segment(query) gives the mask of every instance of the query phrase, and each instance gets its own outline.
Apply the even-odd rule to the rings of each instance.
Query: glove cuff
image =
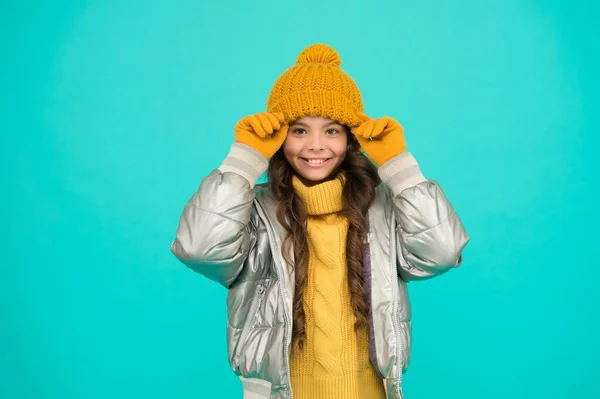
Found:
[[[251,146],[237,142],[232,145],[229,153],[218,169],[222,172],[233,172],[245,178],[250,183],[250,187],[253,188],[260,177],[266,170],[268,166],[268,161],[263,155]]]
[[[399,195],[403,190],[427,180],[422,174],[416,160],[410,152],[405,151],[386,162],[378,169],[378,173],[382,181],[390,187],[395,195]]]

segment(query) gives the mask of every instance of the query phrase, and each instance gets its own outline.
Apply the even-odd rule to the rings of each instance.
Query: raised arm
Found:
[[[254,186],[261,175],[267,168],[268,160],[282,144],[287,133],[287,126],[281,126],[283,115],[263,113],[245,117],[235,126],[235,141],[228,155],[219,168],[203,179],[197,191],[186,204],[180,218],[175,240],[171,244],[170,248],[174,255],[188,267],[214,281],[228,287],[233,283],[242,270],[243,265],[255,243],[256,222],[252,219],[252,211],[254,196]]]
[[[406,281],[427,279],[444,273],[461,264],[463,249],[470,240],[460,219],[438,184],[432,180],[426,180],[412,154],[406,151],[403,128],[397,121],[388,117],[373,119],[364,116],[365,122],[353,131],[366,154],[380,167],[378,172],[383,182],[390,186],[396,222],[396,239],[398,250],[397,266],[399,275]]]

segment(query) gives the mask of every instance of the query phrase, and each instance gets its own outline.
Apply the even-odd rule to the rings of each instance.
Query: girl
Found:
[[[437,276],[461,264],[461,253],[469,239],[459,219],[437,183],[424,178],[413,156],[407,150],[402,126],[391,117],[372,119],[363,113],[362,97],[354,81],[342,70],[339,55],[329,46],[319,44],[307,47],[298,57],[297,62],[274,83],[265,112],[245,117],[235,125],[235,142],[221,166],[202,180],[199,188],[184,208],[171,250],[186,266],[228,288],[227,305],[228,317],[227,336],[230,365],[242,381],[245,399],[330,399],[368,399],[403,398],[401,380],[409,365],[411,337],[411,312],[406,282]],[[260,175],[268,169],[268,184],[255,185]]]

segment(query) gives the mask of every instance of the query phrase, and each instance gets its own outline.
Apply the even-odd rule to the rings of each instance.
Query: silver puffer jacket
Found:
[[[292,334],[292,301],[294,290],[294,272],[286,266],[281,255],[281,245],[285,232],[276,217],[276,203],[267,185],[254,186],[245,178],[223,166],[203,179],[198,190],[185,206],[171,250],[186,266],[228,288],[227,304],[228,314],[227,332],[229,363],[242,381],[245,399],[290,399],[293,394],[290,384],[289,357]],[[407,281],[428,279],[461,265],[463,247],[470,241],[458,216],[436,182],[424,179],[411,155],[407,153],[379,168],[382,180],[368,214],[368,241],[365,246],[364,261],[366,296],[370,303],[370,361],[383,380],[388,398],[402,399],[402,375],[409,366],[411,342],[411,310],[407,288]]]

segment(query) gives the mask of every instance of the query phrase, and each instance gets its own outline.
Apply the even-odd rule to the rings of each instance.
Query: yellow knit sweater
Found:
[[[303,200],[307,210],[307,221],[309,256],[308,275],[303,304],[306,318],[306,340],[303,350],[292,350],[290,363],[292,388],[296,399],[376,399],[386,398],[382,382],[375,372],[368,359],[368,335],[365,329],[355,332],[354,328],[355,318],[352,309],[347,276],[346,251],[346,241],[348,229],[348,221],[340,212],[342,208],[342,180],[339,178],[310,187],[305,186],[296,176],[293,181],[294,188]]]

